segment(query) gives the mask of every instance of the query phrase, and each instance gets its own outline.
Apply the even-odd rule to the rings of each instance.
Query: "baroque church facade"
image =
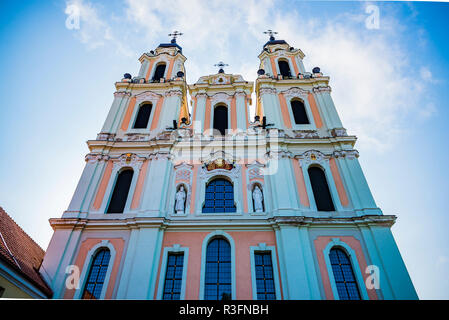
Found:
[[[186,84],[185,58],[174,34],[174,39],[139,57],[141,66],[137,76],[126,75],[117,83],[113,102],[100,133],[87,143],[90,151],[85,158],[86,164],[68,209],[59,218],[49,219],[54,233],[39,271],[52,289],[54,298],[71,299],[185,299],[201,300],[352,299],[417,299],[417,295],[390,229],[397,218],[392,215],[384,215],[376,205],[358,160],[359,153],[354,149],[356,137],[348,134],[342,124],[332,99],[329,78],[315,68],[310,73],[303,66],[304,53],[283,40],[276,40],[272,34],[259,55],[260,64],[255,83],[220,69],[217,74],[203,76],[194,84]],[[255,105],[255,118],[250,118],[250,105]],[[256,99],[250,99],[254,90]]]

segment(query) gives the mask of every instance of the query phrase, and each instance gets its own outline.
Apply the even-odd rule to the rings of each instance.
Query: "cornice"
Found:
[[[212,219],[208,216],[203,217],[199,216],[195,218],[177,218],[130,216],[126,217],[125,213],[123,218],[94,218],[90,219],[84,218],[54,218],[50,219],[50,223],[53,229],[119,229],[152,228],[172,229],[172,228],[195,229],[208,229],[215,228],[219,226],[231,229],[260,228],[265,228],[278,229],[284,226],[307,227],[337,226],[346,227],[363,227],[378,226],[391,227],[395,222],[397,217],[393,215],[369,215],[350,217],[321,217],[293,216],[257,217],[251,216],[240,218],[235,218],[230,221],[230,217],[225,215],[221,216],[217,216]]]

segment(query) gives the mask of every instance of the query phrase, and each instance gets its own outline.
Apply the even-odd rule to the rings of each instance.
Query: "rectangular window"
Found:
[[[272,263],[271,252],[256,252],[255,255],[256,280],[257,292],[257,300],[275,300],[276,298],[275,286],[273,274],[273,267]]]
[[[167,259],[167,265],[165,277],[164,288],[162,299],[165,300],[179,300],[180,298],[182,281],[183,267],[184,254],[173,253],[169,253]]]

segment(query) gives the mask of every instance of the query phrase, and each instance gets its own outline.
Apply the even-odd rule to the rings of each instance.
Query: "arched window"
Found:
[[[342,249],[336,248],[332,248],[330,251],[329,256],[336,285],[338,293],[340,300],[361,300],[360,294],[354,274],[350,260],[348,256]]]
[[[126,203],[131,183],[133,175],[133,169],[125,169],[119,173],[117,178],[109,204],[108,208],[107,213],[123,213]]]
[[[318,211],[335,211],[334,206],[330,192],[324,172],[321,168],[317,167],[309,167],[308,172],[309,176],[315,201],[316,205]]]
[[[210,182],[206,187],[205,199],[205,203],[202,210],[203,213],[217,213],[232,212],[236,212],[236,207],[234,203],[234,196],[233,187],[232,183],[227,180],[222,178],[218,178]]]
[[[101,293],[107,271],[110,258],[110,252],[108,248],[103,248],[97,252],[93,258],[82,295],[82,299],[101,299]]]
[[[164,77],[166,66],[166,64],[165,63],[161,63],[159,64],[158,64],[155,70],[153,78],[153,81],[160,81],[160,79]]]
[[[214,108],[213,126],[213,130],[214,129],[218,130],[221,134],[221,135],[225,135],[226,128],[227,130],[228,128],[228,110],[226,106],[221,105]]]
[[[284,77],[291,77],[291,73],[289,65],[287,61],[283,60],[279,60],[278,63],[279,68],[280,72],[280,74]]]
[[[231,290],[232,283],[231,260],[231,248],[229,242],[223,238],[215,238],[207,245],[206,260],[205,277],[204,300],[228,300],[232,299]]]
[[[298,124],[308,124],[310,123],[308,118],[304,104],[301,100],[296,100],[296,99],[291,101],[292,112],[294,117],[295,123]]]
[[[138,129],[143,129],[147,128],[151,113],[152,108],[152,104],[150,103],[146,103],[142,105],[139,108],[136,118],[133,128]]]

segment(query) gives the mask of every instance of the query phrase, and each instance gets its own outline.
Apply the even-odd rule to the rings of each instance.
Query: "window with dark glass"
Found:
[[[291,77],[291,73],[289,65],[287,61],[283,60],[279,60],[278,63],[279,68],[280,72],[283,77]]]
[[[158,64],[154,73],[153,80],[154,81],[160,81],[160,79],[164,77],[166,66],[166,64],[162,63],[163,64]]]
[[[296,124],[308,124],[310,123],[306,112],[305,106],[303,102],[299,100],[292,100],[291,103],[292,110],[294,118]]]
[[[226,106],[216,106],[214,110],[213,124],[213,128],[217,130],[222,134],[220,135],[225,135],[226,129],[228,129],[228,110]]]
[[[270,252],[256,252],[255,255],[256,281],[257,293],[257,300],[275,300],[276,298],[274,278],[273,273],[272,258]]]
[[[101,299],[101,292],[103,287],[106,274],[110,258],[110,251],[107,249],[102,249],[97,252],[93,258],[90,268],[85,286],[82,295],[82,299]]]
[[[361,300],[360,294],[349,257],[347,255],[344,251],[338,248],[332,248],[329,254],[329,256],[336,285],[340,301],[341,300]]]
[[[180,300],[181,289],[183,270],[183,265],[184,255],[176,253],[169,253],[167,260],[167,266],[165,276],[164,288],[162,300]]]
[[[228,300],[232,299],[232,292],[231,285],[232,287],[231,258],[231,248],[229,243],[226,239],[220,238],[215,238],[207,245],[205,279],[204,298],[206,300]]]
[[[236,207],[234,201],[234,196],[233,187],[232,183],[225,179],[220,178],[211,181],[206,187],[205,198],[205,202],[202,211],[204,213],[215,213],[236,212]]]
[[[126,203],[131,183],[133,175],[133,169],[127,169],[120,172],[117,177],[111,198],[108,206],[107,213],[123,213]]]
[[[308,172],[309,176],[315,201],[316,205],[318,211],[335,211],[334,205],[332,199],[324,171],[320,168],[316,167],[309,167]]]
[[[152,108],[152,104],[148,103],[140,106],[137,114],[135,122],[133,128],[138,129],[143,129],[147,128],[151,113]]]

